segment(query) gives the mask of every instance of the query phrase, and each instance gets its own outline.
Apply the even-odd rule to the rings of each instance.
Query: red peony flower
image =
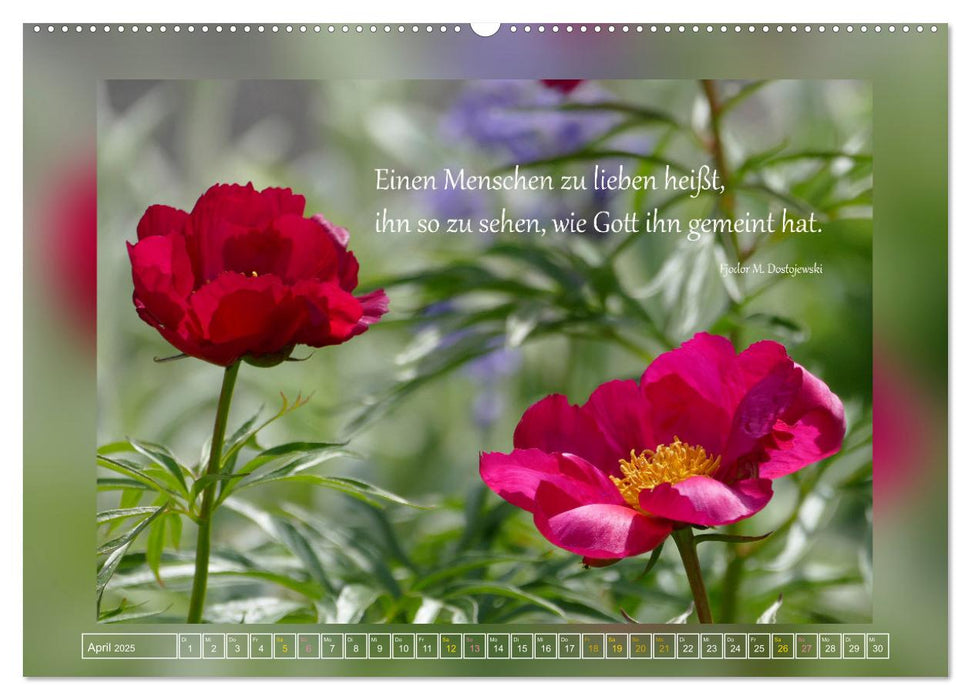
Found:
[[[544,79],[540,81],[544,86],[557,91],[565,95],[572,93],[579,85],[586,81],[575,79],[570,80],[558,79]]]
[[[680,347],[656,357],[639,381],[611,381],[597,388],[584,406],[571,406],[563,395],[550,395],[527,410],[516,428],[511,454],[487,453],[480,455],[480,474],[487,485],[505,500],[532,513],[536,527],[553,544],[584,557],[585,562],[595,564],[640,554],[658,546],[676,527],[725,525],[750,517],[764,507],[772,497],[772,480],[800,469],[840,450],[845,430],[843,405],[822,381],[791,360],[783,346],[769,340],[756,343],[737,356],[729,340],[702,332]]]
[[[137,226],[138,243],[128,245],[134,284],[134,303],[140,316],[181,352],[226,367],[243,358],[254,364],[271,365],[285,360],[297,343],[317,347],[342,343],[363,332],[386,312],[389,304],[383,289],[356,297],[358,261],[347,248],[348,232],[318,216],[304,217],[305,199],[288,189],[270,188],[258,192],[250,185],[215,185],[199,198],[191,213],[163,205],[150,205]]]

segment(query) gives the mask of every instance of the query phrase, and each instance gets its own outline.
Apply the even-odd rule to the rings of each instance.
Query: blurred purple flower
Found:
[[[472,405],[473,420],[480,429],[487,430],[503,415],[506,407],[505,393],[498,387],[500,380],[515,373],[522,364],[522,354],[518,348],[509,348],[503,345],[468,363],[465,368],[466,373],[480,389]]]
[[[520,351],[514,348],[510,348],[503,345],[488,353],[468,363],[467,371],[470,376],[484,383],[490,383],[496,380],[514,373],[519,369],[522,360]]]
[[[454,219],[474,219],[485,214],[488,204],[487,199],[481,191],[472,190],[441,189],[443,190],[429,190],[425,193],[428,206],[441,218]]]
[[[572,152],[605,133],[620,120],[619,116],[610,112],[561,110],[557,108],[563,103],[562,95],[546,88],[536,81],[474,81],[460,94],[445,118],[443,126],[446,136],[458,141],[468,140],[479,146],[510,157],[517,162],[526,162]],[[591,85],[589,90],[573,95],[573,103],[602,101],[608,94]]]
[[[515,373],[522,365],[522,354],[518,348],[510,348],[505,345],[503,337],[495,337],[486,342],[487,351],[464,365],[462,371],[473,382],[476,392],[472,404],[472,418],[477,427],[484,430],[488,429],[502,416],[506,406],[505,395],[498,385],[502,379]],[[420,316],[429,319],[419,327],[432,328],[444,316],[456,310],[456,305],[449,300],[427,305]],[[443,335],[438,344],[438,348],[445,348],[453,345],[468,335],[469,330],[456,330]]]

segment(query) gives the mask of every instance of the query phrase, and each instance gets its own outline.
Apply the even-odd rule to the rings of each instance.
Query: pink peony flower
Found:
[[[842,403],[822,381],[791,360],[783,346],[771,341],[757,342],[738,355],[728,339],[701,332],[681,346],[654,359],[639,381],[611,381],[598,387],[583,406],[570,405],[564,395],[551,395],[528,408],[515,430],[512,453],[485,453],[480,456],[480,475],[488,486],[505,500],[532,513],[536,527],[547,540],[597,566],[655,549],[676,527],[725,525],[750,517],[763,508],[773,496],[772,481],[838,452],[846,426]]]

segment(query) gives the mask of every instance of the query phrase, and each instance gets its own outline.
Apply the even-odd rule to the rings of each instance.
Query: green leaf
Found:
[[[97,480],[97,489],[100,491],[110,491],[119,490],[126,491],[134,489],[149,490],[149,488],[146,484],[133,479],[109,477],[99,477]]]
[[[780,143],[767,149],[758,152],[751,155],[744,160],[735,171],[734,176],[737,180],[741,180],[748,172],[760,170],[761,166],[784,151],[788,146],[788,140],[785,140]]]
[[[98,571],[96,582],[97,601],[99,606],[104,590],[131,544],[145,528],[149,526],[156,518],[166,510],[166,506],[160,506],[151,515],[138,523],[135,527],[123,536],[112,542],[113,549]],[[100,548],[104,549],[105,545]]]
[[[146,561],[150,569],[154,575],[159,585],[163,585],[159,572],[159,567],[164,546],[166,525],[166,518],[159,518],[151,524],[146,541]]]
[[[148,515],[156,512],[157,507],[144,507],[122,508],[102,511],[97,514],[97,523],[100,525],[119,519],[124,519],[141,515]]]
[[[733,110],[755,93],[771,82],[767,80],[757,80],[746,84],[742,87],[734,95],[723,101],[719,111],[719,119],[724,118],[725,115]]]
[[[527,284],[521,280],[503,276],[487,268],[480,263],[469,261],[457,261],[447,266],[423,271],[419,274],[407,275],[385,280],[381,286],[389,287],[417,285],[441,299],[451,298],[467,292],[482,292],[486,291],[503,292],[521,297],[547,296],[551,290]]]
[[[116,624],[114,623],[127,622],[135,620],[141,620],[157,616],[166,612],[171,606],[160,609],[153,609],[145,610],[141,609],[146,603],[140,603],[136,605],[126,605],[124,600],[121,606],[112,610],[99,613],[98,622]]]
[[[183,492],[188,496],[188,491],[183,470],[188,473],[188,470],[181,466],[169,450],[163,446],[154,443],[146,442],[128,438],[128,441],[136,451],[151,460],[163,466],[175,478]]]
[[[450,599],[470,596],[493,595],[526,602],[551,612],[566,620],[566,614],[560,607],[540,597],[527,592],[513,585],[495,582],[475,582],[462,585],[455,589],[448,592],[443,598]]]
[[[111,458],[104,455],[98,455],[97,460],[98,465],[129,477],[160,493],[168,494],[178,499],[183,498],[184,494],[179,493],[178,490],[162,482],[154,475],[147,473],[142,466],[129,461],[116,458]]]
[[[776,621],[777,615],[783,603],[783,596],[781,593],[775,602],[758,617],[755,624],[774,624]]]
[[[211,572],[210,576],[216,578],[239,577],[266,581],[300,594],[310,600],[319,600],[324,594],[322,587],[315,581],[301,581],[292,577],[268,571],[250,571],[219,571]]]
[[[190,502],[194,502],[206,487],[213,483],[217,482],[224,484],[232,480],[236,480],[244,478],[248,474],[242,473],[223,473],[219,474],[205,474],[199,478],[194,482],[190,491]]]
[[[221,470],[232,464],[239,450],[261,429],[280,416],[278,412],[271,420],[264,423],[258,428],[253,430],[264,409],[262,405],[248,419],[242,423],[225,442],[223,450]],[[208,449],[201,459],[200,464],[205,464],[208,459]],[[285,407],[288,403],[284,395],[283,401]]]
[[[277,572],[254,569],[244,569],[243,565],[220,558],[213,557],[210,564],[209,574],[210,584],[215,586],[217,581],[240,580],[268,582],[297,593],[311,601],[319,601],[325,592],[316,581],[299,579]],[[161,578],[170,583],[191,581],[194,576],[194,564],[182,562],[175,563],[163,562],[159,567]],[[119,585],[130,588],[146,586],[156,587],[155,575],[144,566],[132,572],[118,575]]]
[[[583,162],[612,159],[628,159],[665,166],[669,166],[671,171],[679,175],[688,174],[691,169],[679,163],[657,156],[616,149],[603,149],[594,151],[581,150],[569,153],[519,164],[521,169],[558,165],[575,162]],[[500,174],[511,169],[512,165],[499,169],[495,174]]]
[[[500,556],[486,556],[459,563],[439,569],[415,582],[410,588],[414,591],[422,591],[442,582],[449,583],[470,572],[484,569],[494,564],[509,563],[534,563],[536,558],[530,557]]]
[[[792,153],[778,155],[770,158],[763,162],[762,166],[769,166],[778,164],[796,162],[806,160],[833,160],[844,159],[852,161],[856,163],[872,163],[873,157],[867,154],[851,153],[836,151],[809,150]]]
[[[182,517],[177,513],[169,513],[166,517],[168,524],[167,530],[169,537],[169,541],[174,549],[178,550],[180,547],[182,531]]]
[[[332,622],[338,624],[352,624],[360,622],[363,618],[367,610],[378,598],[381,594],[380,590],[361,584],[351,584],[344,587],[341,591],[336,602],[336,617]]]
[[[208,605],[206,609],[206,621],[211,623],[232,624],[270,624],[277,623],[288,616],[305,609],[305,605],[301,602],[265,596]]]
[[[772,535],[774,531],[756,536],[728,535],[729,534],[706,534],[694,537],[695,543],[708,542],[725,542],[736,543],[757,542],[765,539]]]
[[[695,607],[694,602],[690,602],[688,608],[678,615],[666,621],[666,624],[686,624],[688,619],[694,611]]]
[[[123,491],[119,500],[119,507],[123,509],[128,508],[133,508],[138,506],[144,494],[144,489],[143,487],[127,489]]]
[[[680,128],[685,128],[675,118],[661,111],[646,107],[620,102],[567,102],[560,105],[558,109],[562,111],[587,111],[614,112],[634,117],[641,123],[651,123],[662,124]]]
[[[139,488],[126,489],[122,491],[119,501],[119,509],[129,509],[138,507],[146,490],[139,484]],[[124,518],[117,518],[110,523],[107,532],[109,533],[120,526],[124,522]]]
[[[524,305],[507,317],[506,330],[507,345],[512,348],[519,347],[535,330],[547,311],[547,306],[539,303],[533,303]]]
[[[407,554],[398,537],[397,529],[389,519],[385,510],[365,503],[361,507],[375,520],[378,531],[382,537],[390,558],[397,561],[415,572],[416,567]]]
[[[251,465],[247,464],[245,469],[232,476],[245,476],[249,479],[235,485],[227,486],[223,492],[223,498],[236,491],[253,486],[280,480],[296,476],[322,463],[338,457],[359,457],[356,453],[337,447],[321,443],[321,445],[327,445],[312,450],[274,470],[263,473],[255,474],[250,473]]]
[[[644,570],[637,576],[635,580],[639,580],[643,579],[653,570],[660,558],[662,551],[663,551],[664,541],[653,550],[647,563]]]
[[[483,252],[484,256],[510,260],[540,272],[556,284],[562,292],[569,294],[574,292],[583,285],[587,275],[594,269],[581,258],[563,249],[549,246],[543,247],[523,242],[497,242]]]
[[[299,393],[292,403],[285,394],[281,393],[282,404],[278,412],[257,426],[257,421],[264,407],[262,407],[238,428],[225,444],[220,469],[220,473],[230,473],[234,471],[235,461],[238,452],[246,445],[262,430],[280,418],[302,407],[310,400],[311,396],[304,397]]]
[[[436,622],[439,614],[446,605],[442,601],[424,596],[419,596],[420,604],[418,608],[415,612],[411,621],[414,624],[432,624]]]
[[[346,442],[335,443],[319,442],[292,442],[273,447],[263,451],[237,470],[237,474],[245,475],[253,472],[263,466],[288,455],[301,454],[297,461],[318,457],[330,458],[336,456],[342,456],[350,453],[341,449],[346,446]]]
[[[284,544],[299,558],[313,578],[320,584],[322,588],[332,594],[337,591],[326,575],[319,559],[311,544],[307,540],[289,521],[277,517],[278,531]]]
[[[97,452],[100,455],[106,455],[124,453],[130,453],[134,451],[130,443],[126,440],[125,440],[108,443],[98,447]]]
[[[313,474],[296,474],[296,475],[280,477],[276,480],[283,480],[307,483],[338,491],[358,499],[375,507],[382,507],[381,502],[374,499],[379,499],[393,503],[424,510],[433,507],[414,503],[402,497],[361,480],[345,477],[332,477]]]

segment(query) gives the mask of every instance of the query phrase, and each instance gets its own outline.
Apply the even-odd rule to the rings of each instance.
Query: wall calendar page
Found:
[[[944,676],[948,675],[947,190],[948,25],[942,24],[148,24],[24,24],[24,676]]]

